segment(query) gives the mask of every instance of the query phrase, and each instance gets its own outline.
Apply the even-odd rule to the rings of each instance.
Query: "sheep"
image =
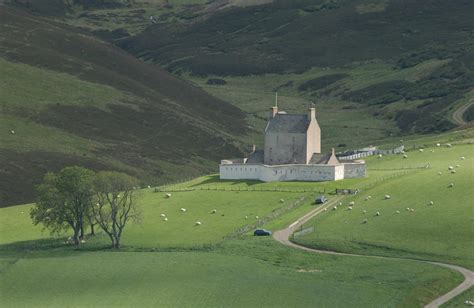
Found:
[[[424,149],[419,149],[419,152],[424,152]]]
[[[365,218],[363,221],[363,224],[367,224],[368,222],[367,218],[366,220]]]
[[[327,210],[327,208],[324,208],[325,213]]]
[[[211,211],[211,214],[215,214],[217,211],[218,210],[214,209]]]
[[[248,218],[248,216],[245,216],[246,221]]]
[[[355,205],[355,203],[356,202],[352,201],[350,202],[349,203],[350,207],[351,206]]]
[[[406,208],[407,211],[411,210],[409,209],[411,208]]]
[[[341,202],[339,202],[339,206],[342,206],[344,204]]]
[[[348,208],[348,210],[352,210],[353,209],[350,205]]]
[[[434,205],[434,201],[430,201],[429,204],[430,205]]]
[[[363,214],[366,214],[368,212],[365,210],[363,210]]]
[[[465,160],[465,159],[464,155],[462,158],[461,156],[461,160]]]
[[[371,199],[372,197],[370,195],[366,198]]]
[[[9,132],[13,135],[16,133],[14,132],[16,131],[12,130]]]
[[[451,147],[453,146],[449,143],[447,143],[446,146],[450,148]]]
[[[461,166],[458,164],[454,167],[459,168]]]
[[[366,196],[364,200],[367,201],[370,199],[367,197]]]
[[[186,212],[186,209],[184,208],[179,209],[183,212]]]
[[[396,214],[400,214],[400,211],[398,210],[397,209]]]
[[[438,171],[438,175],[442,175],[442,174],[441,170],[439,173]]]
[[[385,195],[384,198],[386,200],[391,199],[391,196],[389,195]]]
[[[80,242],[82,243],[86,243],[86,241],[82,239]]]
[[[259,219],[259,216],[255,216],[256,219]]]
[[[337,210],[337,206],[335,206],[334,205],[333,210]]]
[[[410,211],[413,212],[416,210],[412,208],[411,207]]]
[[[378,158],[382,158],[383,156],[384,155],[380,154],[379,153]]]
[[[166,221],[168,221],[168,218],[165,217],[163,220]]]
[[[198,220],[195,224],[196,226],[200,226],[201,224],[200,220],[199,222]]]
[[[147,188],[151,188],[150,184],[149,186],[148,184]]]
[[[376,212],[376,216],[380,216],[380,212]]]
[[[455,168],[453,166],[449,166],[448,169],[449,170],[453,170]]]
[[[437,143],[436,146],[439,147],[442,145],[439,143]]]
[[[409,157],[405,154],[406,155],[403,155],[404,160],[405,159]]]
[[[450,188],[452,188],[454,185],[454,183],[451,183],[447,186]]]
[[[165,196],[166,198],[170,198],[172,195],[169,193],[168,192]]]
[[[279,201],[280,203],[284,203],[285,200],[284,199],[280,199]]]
[[[456,173],[456,170],[451,170],[451,173],[454,174]]]
[[[163,213],[159,215],[161,216],[159,217],[165,217],[167,216]]]

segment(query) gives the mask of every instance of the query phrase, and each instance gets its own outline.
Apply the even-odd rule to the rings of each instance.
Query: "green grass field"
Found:
[[[445,308],[465,307],[468,306],[464,303],[467,301],[471,301],[471,303],[474,299],[474,287],[470,288],[451,300],[440,307]]]
[[[372,158],[368,160],[370,168],[404,168],[410,165],[431,163],[431,168],[418,171],[403,177],[380,184],[371,189],[344,201],[344,205],[339,207],[337,211],[328,211],[306,224],[315,228],[314,233],[298,237],[297,242],[312,247],[365,254],[410,257],[442,261],[474,268],[474,261],[472,241],[474,234],[474,228],[472,219],[474,194],[472,187],[474,180],[474,144],[456,144],[452,148],[431,146],[424,148],[424,153],[414,150],[407,152],[408,158],[404,159],[401,155],[380,158]],[[349,201],[354,201],[353,210],[348,210]],[[447,168],[452,165],[457,173],[453,174]],[[391,200],[383,200],[386,194],[391,196]],[[364,200],[369,194],[373,199]],[[447,187],[451,183],[455,185],[451,188]],[[378,211],[381,216],[374,216]],[[368,223],[363,223],[366,218]],[[434,204],[430,205],[431,200]]]
[[[453,148],[436,147],[433,154],[427,146],[423,153],[409,150],[407,160],[398,155],[368,159],[369,177],[364,179],[326,183],[263,183],[248,181],[218,181],[215,176],[201,177],[185,183],[166,186],[156,193],[153,188],[141,190],[142,222],[128,225],[124,235],[122,252],[109,251],[107,238],[102,233],[90,238],[78,249],[64,243],[65,235],[52,236],[31,224],[28,204],[0,209],[0,289],[3,305],[7,307],[30,306],[45,307],[114,306],[215,307],[267,306],[278,307],[299,306],[414,307],[423,305],[458,284],[462,279],[460,274],[441,267],[412,260],[395,260],[313,254],[283,246],[271,238],[255,238],[247,232],[235,233],[242,227],[255,225],[258,219],[267,229],[276,230],[288,225],[316,206],[311,204],[316,193],[308,191],[326,189],[326,194],[336,187],[374,187],[355,198],[356,204],[352,213],[343,209],[327,213],[307,225],[315,224],[317,237],[301,238],[321,240],[322,226],[328,226],[336,236],[334,249],[362,252],[345,244],[343,234],[351,234],[351,238],[371,234],[365,241],[383,240],[380,245],[393,244],[395,255],[441,260],[470,266],[472,261],[472,229],[468,225],[472,210],[465,205],[471,193],[460,194],[458,190],[468,190],[467,183],[472,172],[473,145],[453,143]],[[412,202],[402,194],[442,183],[437,181],[452,181],[456,183],[451,193],[445,186],[431,190],[430,194],[438,193],[434,206],[429,207],[418,197],[415,213],[401,212],[399,220],[392,212],[402,203]],[[427,161],[431,162],[432,168],[390,178],[397,169],[419,166]],[[467,131],[440,137],[440,140],[469,140],[471,132]],[[445,170],[449,164],[460,164],[456,174],[448,174]],[[281,211],[302,197],[306,200],[290,211]],[[368,209],[369,224],[361,225],[363,207]],[[384,250],[371,247],[372,254],[386,254]],[[412,185],[411,191],[398,185],[407,181]],[[368,192],[374,197],[370,201],[361,201]],[[388,192],[393,199],[386,201],[380,199]],[[375,210],[383,212],[380,217],[372,218]],[[416,141],[429,146],[432,139]],[[371,228],[369,232],[356,231],[360,227]],[[166,222],[159,215],[163,213],[169,218]],[[166,191],[171,191],[171,198],[165,198]],[[443,170],[443,176],[437,176],[438,170]],[[400,253],[400,246],[406,250],[406,254]],[[195,221],[202,221],[202,226],[196,226]],[[449,250],[441,251],[447,245],[451,245]],[[353,199],[345,197],[344,204]],[[179,210],[186,207],[185,214]],[[377,185],[370,184],[377,179]],[[43,283],[46,276],[49,283]]]

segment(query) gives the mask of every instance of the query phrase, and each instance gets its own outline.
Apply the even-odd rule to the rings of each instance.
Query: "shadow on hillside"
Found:
[[[221,180],[218,175],[211,175],[205,180],[201,182],[191,185],[191,187],[195,187],[203,185],[216,184],[238,185],[244,184],[248,186],[252,186],[258,184],[262,184],[263,182],[262,181],[254,180]]]

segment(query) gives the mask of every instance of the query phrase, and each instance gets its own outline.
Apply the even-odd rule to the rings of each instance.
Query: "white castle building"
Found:
[[[267,182],[274,181],[331,181],[352,178],[364,177],[366,173],[365,161],[359,160],[339,162],[332,148],[332,154],[321,154],[321,131],[317,121],[315,108],[309,108],[307,115],[293,114],[278,111],[278,107],[272,107],[269,120],[265,129],[264,150],[257,150],[253,149],[248,158],[223,160],[220,164],[220,179],[242,179],[259,180]]]

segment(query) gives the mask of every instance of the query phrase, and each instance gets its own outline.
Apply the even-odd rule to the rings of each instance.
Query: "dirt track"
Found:
[[[463,116],[464,112],[466,112],[470,106],[474,104],[474,99],[471,99],[468,103],[464,105],[459,108],[454,112],[453,111],[452,118],[453,122],[459,125],[463,126],[469,124],[464,120]]]
[[[336,197],[328,203],[313,210],[291,224],[286,228],[273,233],[273,238],[283,244],[287,246],[303,250],[314,253],[359,257],[366,257],[399,260],[407,260],[403,258],[398,258],[378,256],[362,255],[321,250],[314,249],[299,245],[289,240],[290,235],[299,227],[309,220],[340,201],[343,197]],[[418,261],[443,266],[459,272],[465,277],[464,281],[458,286],[447,293],[437,298],[425,306],[425,308],[432,308],[440,306],[469,288],[474,285],[474,272],[468,269],[458,266],[425,260],[415,260]]]

